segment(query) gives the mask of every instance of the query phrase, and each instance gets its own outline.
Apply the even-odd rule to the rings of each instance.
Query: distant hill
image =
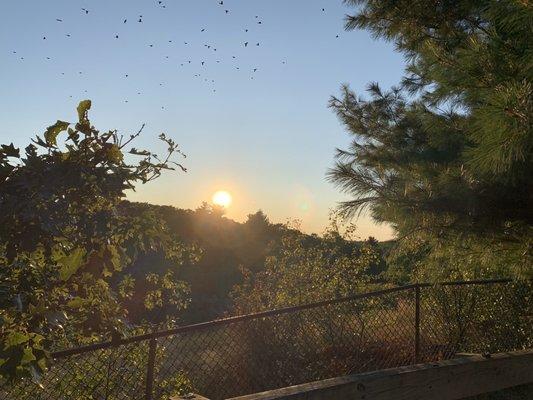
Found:
[[[229,293],[236,284],[241,284],[243,277],[241,269],[245,268],[255,273],[263,270],[265,258],[274,246],[286,233],[291,232],[303,236],[308,246],[312,246],[322,239],[316,234],[311,235],[300,232],[283,224],[273,224],[261,210],[249,215],[245,222],[240,223],[225,217],[222,209],[205,204],[195,210],[188,210],[167,206],[160,206],[143,203],[124,202],[122,208],[129,213],[151,210],[163,218],[172,234],[176,235],[183,244],[198,246],[201,250],[201,256],[197,262],[185,262],[181,274],[183,279],[191,286],[191,302],[186,313],[180,317],[188,322],[194,322],[216,318],[230,311],[232,305]],[[130,270],[138,273],[142,273],[164,267],[165,259],[156,252],[141,256]],[[381,250],[383,254],[387,253],[394,241],[378,242],[370,238]],[[346,241],[347,251],[351,248],[360,246],[362,242]],[[169,313],[173,310],[164,310]]]

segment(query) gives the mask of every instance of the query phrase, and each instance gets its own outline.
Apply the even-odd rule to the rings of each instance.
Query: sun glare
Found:
[[[222,191],[218,191],[214,194],[212,198],[212,202],[216,205],[226,208],[230,206],[232,201],[232,197],[229,192],[221,190]]]

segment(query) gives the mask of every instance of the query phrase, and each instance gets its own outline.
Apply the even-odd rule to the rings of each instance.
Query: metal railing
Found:
[[[462,352],[476,353],[510,351],[533,347],[532,283],[503,280],[448,282],[437,284],[420,283],[325,301],[211,321],[53,353],[54,362],[39,386],[27,380],[13,387],[0,389],[0,399],[19,400],[67,400],[117,400],[137,398],[148,400],[162,400],[174,395],[193,391],[212,399],[219,399],[338,376],[451,358]]]

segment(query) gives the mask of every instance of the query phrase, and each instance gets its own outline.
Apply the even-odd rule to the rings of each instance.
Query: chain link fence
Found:
[[[215,400],[339,376],[456,357],[462,353],[477,353],[509,351],[533,347],[533,307],[531,282],[513,282],[505,280],[468,282],[453,282],[436,285],[417,284],[328,301],[218,320],[55,353],[52,366],[40,384],[28,381],[0,390],[0,400],[118,400],[127,399],[164,400],[173,395],[194,392]]]

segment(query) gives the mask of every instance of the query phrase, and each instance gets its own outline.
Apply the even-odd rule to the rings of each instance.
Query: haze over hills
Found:
[[[196,322],[219,317],[227,313],[235,313],[233,301],[230,295],[234,287],[242,284],[247,271],[253,274],[263,273],[266,269],[265,262],[267,258],[279,255],[281,242],[288,236],[296,236],[307,249],[317,248],[321,242],[332,240],[323,236],[306,234],[298,230],[296,221],[291,224],[275,224],[270,222],[267,216],[261,211],[248,215],[245,222],[240,223],[225,217],[223,208],[211,206],[205,203],[194,211],[165,206],[125,202],[122,207],[128,215],[145,212],[154,212],[167,224],[169,231],[180,241],[186,245],[196,247],[199,252],[193,261],[183,263],[179,277],[190,285],[191,295],[191,302],[184,314],[178,313],[180,317],[189,322]],[[373,271],[376,281],[383,280],[386,267],[384,258],[394,242],[379,242],[372,238],[364,240],[346,240],[338,237],[336,246],[342,254],[348,254],[367,245],[375,247],[381,258],[375,262],[381,266]],[[130,270],[141,275],[164,270],[167,266],[162,253],[150,252],[138,259]],[[171,307],[164,307],[159,315],[172,314]],[[138,317],[147,317],[141,312]],[[333,235],[331,229],[326,235]],[[136,310],[143,309],[137,304]],[[330,265],[336,264],[333,258]],[[132,316],[136,314],[131,310]]]

